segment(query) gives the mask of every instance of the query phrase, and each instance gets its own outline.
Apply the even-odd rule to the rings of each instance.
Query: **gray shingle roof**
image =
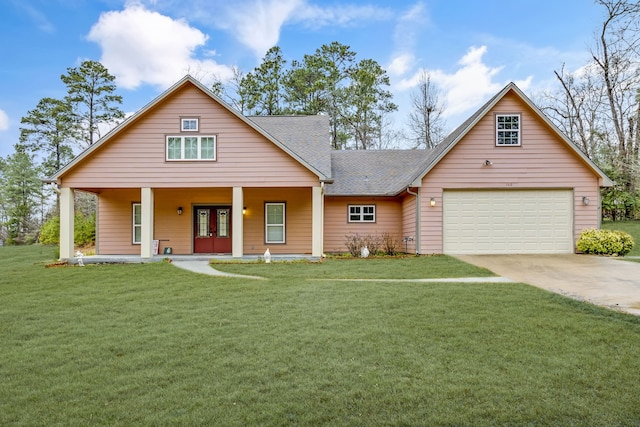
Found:
[[[286,147],[300,158],[327,178],[331,180],[331,154],[329,117],[322,115],[314,115],[310,116],[248,116],[247,118]]]
[[[331,158],[333,183],[326,186],[326,194],[337,196],[347,195],[356,196],[393,196],[399,194],[409,186],[424,167],[432,152],[431,150],[415,149],[417,150],[371,150],[331,151]]]

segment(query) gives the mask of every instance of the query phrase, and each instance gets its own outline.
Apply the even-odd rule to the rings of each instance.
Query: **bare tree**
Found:
[[[599,69],[607,98],[611,122],[617,142],[619,154],[625,158],[631,153],[637,152],[636,146],[638,142],[631,139],[635,136],[632,130],[634,123],[633,110],[636,103],[636,91],[640,82],[640,70],[638,64],[640,41],[640,5],[637,1],[617,0],[597,0],[597,4],[603,6],[606,11],[605,18],[596,37],[596,46],[591,52],[594,63]]]
[[[441,100],[441,93],[431,80],[430,75],[423,69],[419,77],[419,82],[415,92],[411,93],[412,110],[409,116],[408,126],[411,140],[413,141],[416,148],[433,148],[443,139],[445,122],[442,116],[444,111],[444,104]]]
[[[553,71],[562,86],[555,92],[545,94],[547,106],[542,107],[546,114],[551,117],[561,130],[592,160],[596,160],[602,146],[608,142],[606,136],[608,124],[608,114],[602,114],[606,109],[606,97],[595,67],[591,64],[585,67],[576,73],[566,71],[564,65],[560,71]]]

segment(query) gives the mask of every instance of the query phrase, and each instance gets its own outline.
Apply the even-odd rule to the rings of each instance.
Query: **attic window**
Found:
[[[181,131],[197,132],[199,130],[199,126],[198,119],[196,118],[182,118],[181,121]]]
[[[521,141],[520,135],[521,131],[521,122],[519,114],[498,114],[496,117],[496,146],[521,146]]]

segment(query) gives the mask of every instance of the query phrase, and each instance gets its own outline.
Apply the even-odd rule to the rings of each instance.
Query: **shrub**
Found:
[[[46,245],[53,244],[58,244],[60,235],[60,220],[59,216],[54,216],[45,222],[42,226],[40,230],[39,242]]]
[[[95,213],[85,217],[82,213],[77,212],[74,217],[74,237],[75,243],[81,246],[91,244],[95,242]],[[42,225],[40,232],[39,240],[41,244],[58,244],[60,240],[60,220],[59,215],[51,218]]]
[[[95,220],[95,212],[90,215],[86,216],[79,212],[75,214],[74,221],[75,224],[74,229],[74,237],[75,243],[81,246],[91,244],[95,242],[95,231],[96,227]]]
[[[398,253],[398,247],[400,243],[399,239],[395,236],[389,233],[384,232],[381,236],[381,243],[382,249],[385,254],[393,256]]]
[[[371,255],[377,254],[380,250],[381,242],[379,236],[367,235],[362,236],[356,233],[354,235],[353,233],[345,236],[345,245],[350,254],[354,257],[360,257],[362,247],[367,247]]]
[[[585,229],[581,233],[576,245],[577,249],[581,252],[588,254],[608,255],[617,256],[623,256],[627,254],[632,250],[634,243],[632,236],[625,232],[613,230]]]

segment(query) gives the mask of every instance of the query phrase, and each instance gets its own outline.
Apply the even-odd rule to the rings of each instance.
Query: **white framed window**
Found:
[[[166,161],[194,161],[196,160],[211,161],[216,161],[216,136],[166,136]]]
[[[181,131],[193,132],[197,132],[199,129],[199,120],[196,118],[181,118]]]
[[[348,218],[348,222],[375,222],[375,205],[349,205],[348,208],[349,213]]]
[[[521,146],[521,122],[519,114],[496,114],[496,146]]]
[[[132,244],[141,244],[142,220],[141,222],[142,217],[141,212],[141,203],[132,203]]]
[[[265,243],[285,243],[285,203],[280,202],[276,203],[265,203]]]

